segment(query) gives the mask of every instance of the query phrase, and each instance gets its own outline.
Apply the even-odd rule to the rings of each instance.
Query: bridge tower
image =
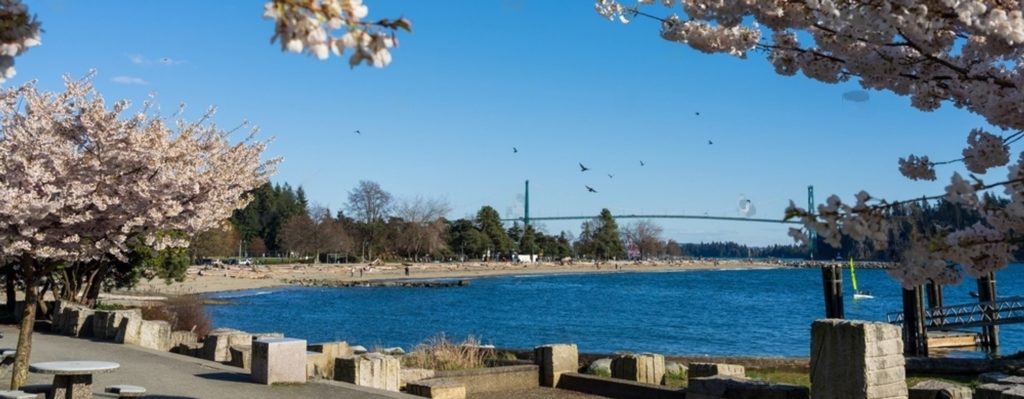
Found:
[[[529,180],[526,180],[525,183],[524,207],[524,230],[530,223],[530,219],[529,206],[530,202],[529,197]]]
[[[816,244],[817,232],[811,229],[808,229],[809,247],[809,252],[811,260],[815,259],[816,251]],[[807,189],[808,191],[808,212],[812,215],[814,215],[816,205],[814,198],[814,190],[813,185],[809,185]]]

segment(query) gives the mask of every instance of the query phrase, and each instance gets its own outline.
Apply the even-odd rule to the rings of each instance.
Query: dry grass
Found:
[[[451,342],[443,333],[427,339],[415,347],[412,352],[402,358],[405,367],[422,368],[437,370],[456,370],[486,367],[485,360],[495,357],[493,349],[480,348],[480,341],[471,335],[460,343]]]
[[[211,322],[209,317],[202,302],[198,297],[192,296],[180,296],[169,298],[164,305],[157,306],[142,307],[143,318],[147,320],[162,320],[166,321],[170,324],[172,331],[187,330],[195,332],[198,336],[204,336],[211,330]]]

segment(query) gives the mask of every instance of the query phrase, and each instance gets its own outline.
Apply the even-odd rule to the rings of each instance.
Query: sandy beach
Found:
[[[790,267],[787,263],[777,261],[716,260],[683,260],[666,262],[602,262],[598,264],[592,262],[567,264],[551,263],[515,264],[507,262],[425,263],[388,263],[375,265],[357,264],[294,264],[267,266],[190,266],[185,282],[166,283],[162,280],[141,281],[133,290],[115,292],[114,295],[185,295],[297,285],[302,281],[315,281],[337,282],[424,279],[468,279],[491,276],[584,273],[608,273],[634,271],[648,272],[682,270],[744,269]],[[410,271],[407,277],[406,268]]]

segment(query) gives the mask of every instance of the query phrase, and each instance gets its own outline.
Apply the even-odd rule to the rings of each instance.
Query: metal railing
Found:
[[[936,308],[925,309],[925,328],[929,330],[952,330],[971,327],[979,327],[1005,324],[1024,323],[1024,297],[1008,297],[997,301],[945,306]],[[893,312],[887,314],[886,319],[890,324],[903,324],[904,312]]]

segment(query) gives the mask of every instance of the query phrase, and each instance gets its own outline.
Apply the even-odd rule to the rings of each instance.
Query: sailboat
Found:
[[[870,292],[865,290],[863,291],[859,290],[858,287],[855,271],[854,261],[852,257],[850,257],[849,266],[850,266],[851,278],[854,291],[853,297],[855,300],[864,299],[874,299],[874,296]]]

